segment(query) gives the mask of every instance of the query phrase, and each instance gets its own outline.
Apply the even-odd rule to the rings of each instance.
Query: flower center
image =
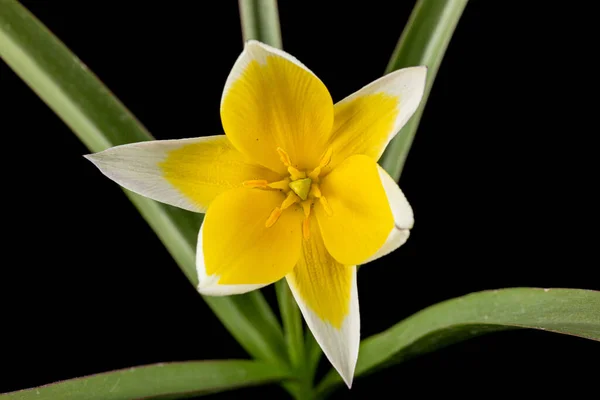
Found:
[[[312,207],[316,201],[319,201],[328,215],[333,214],[326,199],[322,194],[319,187],[319,176],[323,168],[327,166],[331,159],[332,152],[330,148],[323,156],[318,166],[309,172],[297,170],[292,164],[288,154],[282,148],[278,148],[277,151],[283,164],[286,166],[289,176],[279,181],[270,183],[265,180],[250,180],[243,183],[244,187],[257,189],[270,190],[278,190],[287,195],[281,206],[274,208],[264,225],[269,228],[277,222],[283,211],[295,204],[299,203],[302,207],[304,212],[303,231],[304,238],[308,239],[310,235],[309,219]]]
[[[303,201],[307,199],[310,189],[312,181],[310,178],[300,179],[295,181],[291,181],[289,184],[290,189]]]

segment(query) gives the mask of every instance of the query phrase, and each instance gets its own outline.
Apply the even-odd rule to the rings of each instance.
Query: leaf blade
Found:
[[[88,400],[103,399],[109,400],[131,398],[174,398],[184,396],[210,394],[227,390],[279,381],[290,377],[284,371],[273,366],[254,361],[242,360],[221,360],[215,361],[180,362],[176,363],[157,364],[112,371],[64,381],[29,389],[0,394],[0,400],[59,399],[72,400],[84,398]]]
[[[385,331],[362,341],[355,376],[367,374],[383,366],[388,366],[462,340],[497,330],[521,328],[538,329],[600,341],[600,292],[590,290],[562,289],[513,288],[474,293],[439,303],[422,310]],[[327,393],[335,386],[343,382],[332,370],[318,387],[321,394]]]
[[[24,7],[14,0],[0,0],[0,56],[71,129],[90,150],[96,152],[117,145],[154,139],[126,108],[71,51]],[[264,310],[254,310],[247,303],[262,303],[258,297],[263,295],[259,292],[249,296],[216,297],[202,296],[208,305],[243,348],[257,359],[279,361],[281,352],[285,345],[282,332],[272,322],[276,316],[269,317]],[[191,283],[196,287],[198,283],[195,262],[195,247],[202,216],[154,201],[125,190],[123,190],[155,232]]]
[[[388,145],[380,160],[382,167],[397,181],[400,176],[436,76],[438,70],[448,45],[468,0],[439,1],[435,0],[418,0],[400,38],[386,69],[385,74],[401,68],[420,65],[426,65],[428,69],[425,91],[420,105],[415,113],[392,141]]]

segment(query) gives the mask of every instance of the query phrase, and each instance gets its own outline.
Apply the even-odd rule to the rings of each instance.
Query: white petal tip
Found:
[[[266,50],[267,52],[271,52],[278,53],[276,48],[254,39],[251,39],[246,41],[244,45],[244,49],[245,51],[252,50],[253,48],[258,50],[259,49]]]
[[[245,46],[254,45],[259,45],[263,44],[263,43],[255,39],[250,39],[245,41]]]
[[[394,71],[400,74],[409,74],[410,77],[416,80],[422,80],[422,86],[424,87],[426,80],[428,70],[427,66],[421,65],[423,66],[418,66],[408,67]]]
[[[262,284],[256,284],[224,285],[220,285],[215,281],[210,282],[201,282],[197,287],[198,292],[202,295],[218,297],[219,296],[226,296],[242,294],[255,290],[259,289],[267,285]],[[209,281],[212,277],[208,277]]]
[[[226,296],[246,293],[258,289],[266,285],[254,285],[250,284],[244,285],[224,285],[218,284],[219,277],[212,275],[214,276],[204,276],[196,287],[198,292],[202,295],[211,296]]]
[[[352,368],[344,372],[338,371],[339,372],[342,379],[348,388],[349,389],[351,389],[353,381],[354,372],[354,368]]]

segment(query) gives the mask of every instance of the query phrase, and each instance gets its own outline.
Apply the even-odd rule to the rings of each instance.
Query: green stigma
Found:
[[[290,189],[302,200],[306,200],[308,196],[312,182],[310,178],[305,178],[290,182],[289,185]]]

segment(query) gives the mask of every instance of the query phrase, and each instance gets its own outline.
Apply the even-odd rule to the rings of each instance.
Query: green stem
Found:
[[[282,43],[278,10],[277,4],[277,0],[239,0],[239,6],[243,37],[245,41],[254,39],[277,48],[282,48]]]
[[[303,326],[300,311],[285,279],[276,282],[276,292],[282,320],[291,363],[294,367],[301,368],[305,365],[303,330]]]
[[[312,382],[322,355],[322,351],[319,345],[309,329],[306,334],[305,347],[305,354],[307,366],[307,371],[309,371],[309,380]]]
[[[424,65],[428,66],[428,73],[425,91],[421,104],[413,116],[389,144],[380,161],[383,168],[393,177],[398,180],[400,176],[417,129],[436,75],[448,45],[468,0],[418,0],[384,73],[388,73],[398,69],[411,66]]]

